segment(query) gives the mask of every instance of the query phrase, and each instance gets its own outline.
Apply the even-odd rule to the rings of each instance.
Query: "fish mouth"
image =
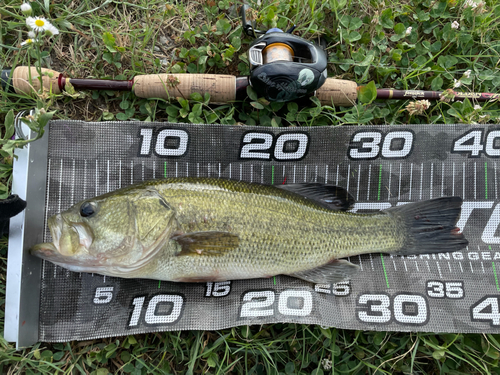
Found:
[[[91,228],[86,223],[78,222],[72,222],[68,220],[61,214],[56,214],[48,219],[48,225],[53,241],[52,243],[45,243],[34,246],[31,251],[34,254],[48,259],[57,255],[68,256],[73,256],[78,252],[84,251],[87,252],[92,244],[94,235]]]

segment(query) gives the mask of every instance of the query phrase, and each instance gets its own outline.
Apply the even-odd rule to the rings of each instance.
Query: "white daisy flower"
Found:
[[[59,31],[54,25],[50,24],[49,25],[45,32],[50,37],[59,34]]]
[[[32,9],[29,3],[23,3],[20,8],[23,14],[30,16],[32,13]]]
[[[27,17],[26,22],[27,26],[33,30],[35,32],[43,32],[48,29],[49,26],[51,25],[49,21],[48,22],[45,18],[39,17]]]
[[[22,45],[20,46],[28,45],[26,44],[31,44],[35,42],[38,42],[38,39],[30,39],[32,38],[28,39],[20,44]]]
[[[412,31],[412,27],[408,27],[405,32],[406,37],[407,36],[410,35]]]
[[[454,79],[454,86],[452,87],[456,88],[459,88],[462,84],[463,83],[459,80]]]
[[[470,68],[469,70],[465,71],[463,75],[465,76],[463,77],[470,78],[471,72]]]
[[[457,21],[453,21],[451,25],[451,28],[456,29],[457,29],[461,26],[460,25]]]

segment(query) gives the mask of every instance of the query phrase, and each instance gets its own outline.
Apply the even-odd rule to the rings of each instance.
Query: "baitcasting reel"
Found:
[[[265,32],[255,30],[251,23],[246,20],[246,12],[250,7],[244,4],[240,9],[244,31],[249,36],[263,35],[257,38],[250,46],[248,53],[250,68],[250,84],[259,96],[271,101],[281,102],[293,100],[310,95],[323,85],[327,77],[327,56],[325,50],[321,47],[300,37],[291,34],[293,28],[285,32],[275,27]]]

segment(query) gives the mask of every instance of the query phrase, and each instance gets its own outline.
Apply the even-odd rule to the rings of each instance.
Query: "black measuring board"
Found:
[[[314,284],[286,276],[263,279],[194,284],[123,279],[67,271],[48,262],[43,262],[39,330],[39,340],[49,342],[87,339],[166,330],[210,330],[242,325],[281,322],[295,322],[350,329],[394,331],[475,332],[497,332],[500,327],[500,288],[496,271],[500,272],[500,209],[499,202],[500,142],[500,126],[440,125],[280,128],[133,122],[90,123],[59,120],[50,123],[46,211],[45,219],[79,201],[145,180],[167,177],[218,177],[270,184],[317,182],[335,184],[345,188],[357,199],[353,211],[368,212],[402,204],[444,196],[460,195],[464,200],[459,226],[469,241],[469,246],[461,252],[402,257],[372,254],[348,258],[361,268],[352,280],[332,285]],[[46,227],[45,241],[51,240]]]

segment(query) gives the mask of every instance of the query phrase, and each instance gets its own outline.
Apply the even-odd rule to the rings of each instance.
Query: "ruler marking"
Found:
[[[432,199],[433,195],[433,177],[434,169],[434,165],[435,164],[431,163],[430,180],[430,199]]]
[[[391,194],[390,189],[391,191],[391,185],[392,169],[392,164],[388,165],[390,166],[389,171],[388,188],[388,199],[390,198]],[[398,200],[399,198],[399,193],[398,195]]]
[[[221,178],[221,163],[219,163],[218,166],[218,178]],[[262,182],[263,184],[263,181]]]
[[[448,265],[450,273],[453,273],[452,270],[450,262],[448,260],[447,264],[448,262]]]
[[[189,162],[186,162],[186,177],[189,177]]]
[[[84,159],[84,178],[83,195],[83,199],[86,199],[86,195],[87,179],[87,161],[88,160]]]
[[[474,200],[478,199],[477,198],[477,163],[474,163]]]
[[[71,192],[71,199],[70,204],[73,205],[74,201],[75,182],[75,174],[76,170],[75,159],[72,159],[72,175]]]
[[[456,195],[455,194],[455,162],[453,162],[452,173],[452,196]]]
[[[474,273],[472,265],[472,262],[469,262],[471,270],[471,273]]]
[[[410,175],[409,190],[409,199],[411,202],[412,190],[412,185],[413,169],[413,163],[411,163],[410,171]]]
[[[462,274],[464,272],[463,269],[461,262],[459,260],[459,264]]]
[[[492,266],[495,280],[497,291],[500,291],[500,288],[497,275],[496,271],[495,262],[492,262]]]
[[[305,165],[304,170],[304,177],[303,181],[304,183],[307,182],[307,165]]]
[[[106,181],[106,192],[109,192],[110,190],[110,162],[108,158],[107,163]]]
[[[380,164],[379,171],[379,178],[378,189],[377,200],[380,201],[381,188],[382,180],[382,164]],[[369,184],[368,186],[368,194],[369,192]],[[371,164],[370,166],[370,173],[371,171]]]
[[[167,178],[167,162],[164,162],[164,178]]]
[[[176,162],[175,165],[175,176],[177,179],[178,175],[178,162]]]
[[[229,179],[233,178],[232,177],[232,165],[230,162],[229,167]]]
[[[374,265],[372,255],[371,253],[369,254],[370,260],[372,271],[374,271]]]
[[[315,168],[315,175],[314,182],[317,183],[318,173],[318,165],[316,165]]]
[[[201,164],[197,163],[197,177],[199,177],[200,173],[200,165]]]
[[[209,162],[207,165],[207,169],[208,177],[210,178],[211,169],[211,165]],[[253,171],[253,165],[251,165],[252,169]]]
[[[421,173],[420,190],[420,200],[422,200],[423,188],[423,173],[424,167],[422,162],[421,165]]]
[[[415,261],[415,265],[418,273],[419,272],[421,272],[419,270],[418,263],[419,262]]]
[[[358,255],[360,267],[361,269],[361,271],[363,271],[363,267],[361,257],[362,256]]]
[[[157,162],[153,161],[153,167],[152,165],[153,173],[153,179],[156,179],[156,163]]]
[[[404,265],[405,269],[405,272],[408,272],[407,265],[405,260],[403,260]]]
[[[440,265],[439,266],[439,262],[436,261],[436,263],[439,275],[442,280],[443,278]]]
[[[95,194],[96,196],[100,195],[98,193],[98,161],[96,158],[96,164],[95,168],[96,166],[95,175]]]
[[[50,195],[50,179],[51,173],[50,175],[51,169],[51,160],[49,157],[48,161],[47,186],[46,198],[46,202],[48,202]],[[48,218],[48,214],[49,208],[48,203],[45,207],[45,218],[44,222],[46,225]],[[47,242],[47,238],[45,232],[44,235],[44,242]],[[86,177],[84,174],[84,185]],[[43,262],[43,267],[45,266],[45,262]],[[84,186],[84,191],[85,189],[85,184]]]
[[[380,254],[381,258],[382,265],[384,273],[386,284],[387,288],[389,289],[390,287],[387,274],[385,266],[384,257],[383,259],[383,254]]]
[[[441,197],[445,196],[444,195],[444,161],[442,164],[442,171],[441,188]]]
[[[487,201],[488,197],[488,187],[487,170],[487,162],[483,163],[485,164],[485,198]]]
[[[63,179],[62,181],[63,175],[63,159],[61,159],[60,162],[60,170],[59,183],[58,202],[58,212],[61,212],[62,198],[62,185]]]
[[[242,177],[242,165],[240,162],[240,182],[243,178]]]
[[[427,266],[429,274],[431,272],[430,267],[430,266],[427,260],[425,262]]]
[[[253,171],[254,167],[253,169],[254,165],[252,163],[250,166],[250,181],[252,184],[253,180]]]
[[[481,263],[483,274],[485,273],[484,265],[482,261],[481,262]]]
[[[271,168],[271,185],[274,185],[274,165],[272,165]]]
[[[141,180],[144,181],[145,179],[145,166],[144,161],[141,161]],[[177,172],[176,170],[176,174],[177,176]]]
[[[338,187],[339,175],[339,165],[337,165],[336,176],[336,184]]]
[[[133,171],[133,162],[132,159],[130,164],[131,166],[131,183],[132,185],[134,181],[133,176],[134,178]],[[165,169],[166,167],[166,162],[165,164]]]
[[[495,161],[494,166],[494,173],[495,189],[495,199],[498,199],[498,193],[497,176],[497,164]]]
[[[360,177],[361,165],[358,165],[358,173],[357,186],[356,201],[359,201],[359,193]]]
[[[394,270],[397,271],[396,264],[393,258],[392,263],[393,261]]]
[[[347,183],[346,190],[349,191],[349,187],[350,173],[350,165],[348,165],[348,170],[347,179]]]
[[[463,191],[462,198],[466,199],[465,198],[465,161],[463,164]]]
[[[328,163],[325,167],[325,184],[327,184],[328,180]]]
[[[261,184],[264,184],[264,166],[262,163],[261,168]],[[219,179],[220,177],[220,162],[219,164]]]
[[[400,163],[399,173],[399,177],[398,194],[398,199],[399,201],[401,196],[401,192],[402,174],[402,163]],[[411,175],[410,177],[410,193],[411,191]],[[410,199],[411,197],[411,192],[410,194]],[[413,167],[413,164],[410,166]],[[412,169],[410,170],[412,171]],[[412,172],[410,173],[412,174]]]
[[[294,165],[293,168],[293,182],[295,185],[296,179],[296,165]]]

